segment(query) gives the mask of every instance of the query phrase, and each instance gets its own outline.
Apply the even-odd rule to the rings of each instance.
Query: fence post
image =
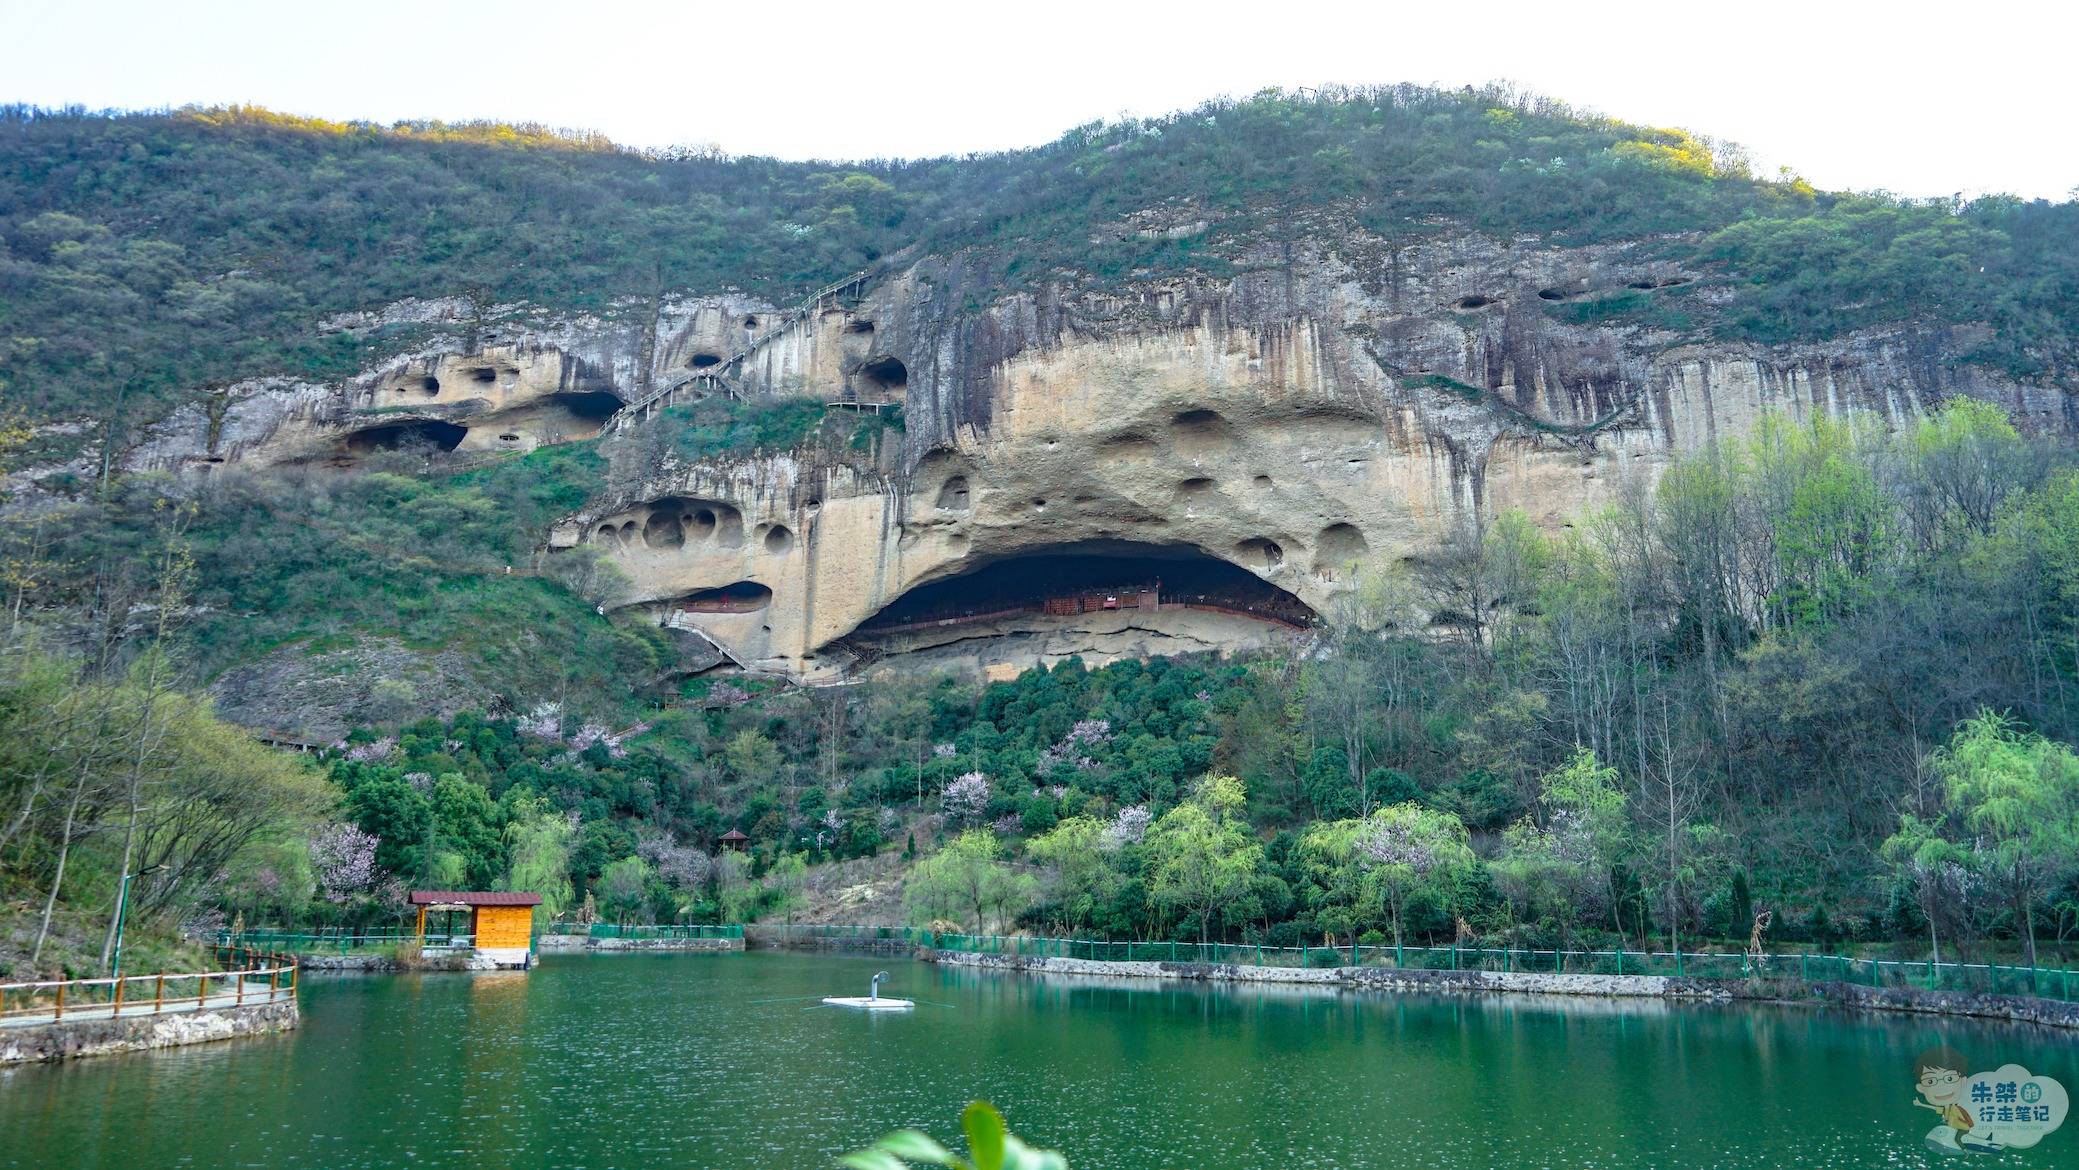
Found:
[[[207,992],[209,978],[207,974],[202,974],[199,981],[197,1000],[197,1007],[198,1011],[206,1006]]]
[[[59,982],[57,989],[54,1011],[54,1021],[62,1020],[67,983]]]
[[[154,1014],[158,1014],[163,1009],[163,992],[164,976],[163,972],[156,976],[154,1003]]]

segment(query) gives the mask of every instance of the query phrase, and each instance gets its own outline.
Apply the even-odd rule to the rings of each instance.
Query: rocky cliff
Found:
[[[1090,658],[1248,645],[1283,636],[1335,604],[1365,560],[1422,558],[1447,537],[1512,508],[1555,530],[1665,468],[1673,456],[1749,429],[1764,412],[1858,414],[1892,427],[1952,394],[1988,397],[2035,427],[2079,432],[2079,408],[2062,389],[2024,385],[1958,359],[1976,339],[1967,327],[1900,328],[1775,349],[1712,342],[1708,323],[1732,290],[1671,239],[1568,249],[1461,233],[1396,245],[1348,222],[1315,224],[1271,242],[1172,212],[1122,223],[1117,231],[1216,238],[1220,270],[1104,281],[1064,270],[1007,290],[966,253],[903,261],[788,310],[729,294],[625,305],[603,316],[540,322],[519,305],[479,314],[465,303],[411,304],[334,326],[370,329],[418,314],[471,328],[336,386],[252,382],[178,415],[130,455],[133,465],[352,463],[381,448],[421,445],[488,454],[607,434],[617,489],[544,536],[559,556],[589,546],[622,568],[628,614],[684,631],[739,667],[816,680],[907,657],[990,672],[1080,653]],[[888,428],[876,456],[688,459],[655,441],[677,403],[717,393],[748,401],[806,397]]]

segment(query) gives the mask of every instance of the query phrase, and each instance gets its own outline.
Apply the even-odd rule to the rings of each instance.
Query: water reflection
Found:
[[[311,981],[304,1029],[290,1036],[0,1074],[0,1166],[467,1166],[816,1167],[898,1125],[951,1133],[959,1108],[978,1095],[998,1102],[1027,1136],[1072,1151],[1077,1170],[1171,1166],[1383,1167],[1926,1166],[1924,1112],[1912,1108],[1912,1057],[1935,1042],[2020,1063],[2075,1084],[2071,1037],[2010,1027],[1805,1010],[1490,995],[1410,996],[1277,984],[1230,985],[1007,974],[869,958],[759,953],[744,955],[551,956],[532,974],[405,976]],[[878,968],[893,973],[883,992],[919,1000],[914,1013],[864,1013],[821,1007],[821,995],[852,992]],[[2074,1135],[2059,1132],[2033,1156],[2050,1166]]]

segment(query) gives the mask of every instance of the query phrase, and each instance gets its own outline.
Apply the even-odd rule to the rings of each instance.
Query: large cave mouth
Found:
[[[345,452],[354,455],[370,454],[381,451],[428,447],[442,451],[454,451],[468,433],[465,427],[439,420],[409,420],[364,428],[346,435],[342,441]]]
[[[1027,612],[1065,616],[1099,611],[1195,607],[1237,613],[1294,626],[1313,625],[1316,614],[1294,595],[1236,565],[1189,546],[1117,541],[1090,541],[1054,546],[990,560],[962,574],[916,586],[861,624],[859,634],[963,620],[981,620]]]

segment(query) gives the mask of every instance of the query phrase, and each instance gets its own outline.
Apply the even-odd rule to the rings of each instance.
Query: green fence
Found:
[[[586,924],[558,922],[547,925],[541,933],[545,935],[578,936],[600,939],[737,939],[743,938],[743,927],[739,924],[670,924],[626,925],[607,923]]]
[[[2070,1001],[2079,995],[2079,976],[2064,968],[1880,960],[1795,953],[1765,955],[1758,965],[1743,953],[1606,950],[1566,950],[1460,947],[1263,947],[1251,945],[1089,940],[1015,936],[941,934],[917,944],[958,952],[1134,962],[1183,962],[1319,968],[1363,966],[1432,971],[1471,970],[1530,973],[1683,976],[1721,980],[1770,979],[2030,996]]]
[[[239,932],[219,931],[214,940],[217,947],[243,947],[257,950],[307,954],[318,953],[347,953],[363,950],[392,947],[404,942],[419,942],[418,935],[401,932],[362,932],[346,929],[335,930],[316,928],[302,930],[262,928]],[[428,946],[444,945],[447,936],[428,935],[425,941]]]
[[[797,924],[793,925],[760,925],[761,936],[768,933],[788,942],[811,941],[838,944],[854,943],[864,945],[891,943],[923,947],[936,946],[937,936],[930,931],[917,928],[886,926]]]

